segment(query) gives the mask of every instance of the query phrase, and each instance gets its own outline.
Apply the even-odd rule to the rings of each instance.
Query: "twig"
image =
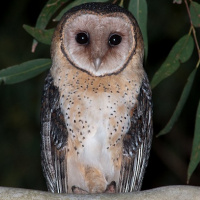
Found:
[[[196,35],[196,33],[191,17],[191,15],[187,0],[184,0],[186,7],[188,15],[190,22],[191,27],[194,39],[198,54],[198,59],[199,57],[196,67],[197,69],[200,64],[200,49]],[[191,3],[191,0],[190,1]]]
[[[178,200],[199,199],[200,195],[200,187],[194,186],[180,186],[176,185],[178,186],[167,186],[143,191],[124,193],[108,194],[110,193],[94,194],[79,195],[67,194],[58,194],[47,192],[32,190],[16,188],[12,188],[0,187],[0,199],[7,200],[28,200],[26,199],[35,200],[47,200],[51,199],[58,200],[109,200],[140,200],[144,199],[153,200],[169,200],[174,199]]]

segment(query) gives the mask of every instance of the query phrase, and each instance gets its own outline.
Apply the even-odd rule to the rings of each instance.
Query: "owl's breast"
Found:
[[[74,74],[71,78],[71,80],[67,77],[63,83],[63,87],[60,87],[60,103],[62,111],[65,117],[66,124],[70,138],[73,142],[73,147],[71,147],[77,151],[78,154],[85,153],[88,146],[90,152],[96,152],[91,158],[92,162],[99,160],[103,151],[111,150],[118,145],[121,146],[123,137],[130,127],[130,113],[135,104],[138,90],[137,84],[133,84],[130,80],[122,81],[109,77],[101,77],[81,76],[78,74]]]

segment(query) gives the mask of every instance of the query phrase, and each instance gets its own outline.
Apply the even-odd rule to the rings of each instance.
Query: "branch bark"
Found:
[[[87,200],[85,199],[94,200],[148,200],[186,200],[190,199],[195,200],[199,200],[200,198],[200,187],[192,186],[182,186],[176,185],[178,186],[171,186],[161,187],[153,189],[142,191],[131,193],[108,194],[98,194],[84,195],[62,194],[55,194],[48,192],[40,191],[25,189],[14,188],[0,187],[0,199],[7,200],[28,200],[26,199],[33,200]]]

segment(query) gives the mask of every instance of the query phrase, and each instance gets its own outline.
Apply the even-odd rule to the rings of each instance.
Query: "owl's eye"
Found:
[[[111,36],[110,34],[109,41],[109,45],[111,46],[115,46],[120,44],[122,40],[122,37],[120,35],[116,34],[112,34]]]
[[[85,32],[81,32],[77,34],[75,38],[77,42],[78,43],[84,45],[88,44],[89,42],[89,34]]]

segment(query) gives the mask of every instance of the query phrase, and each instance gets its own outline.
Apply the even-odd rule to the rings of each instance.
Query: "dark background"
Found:
[[[34,78],[24,82],[13,85],[6,85],[0,86],[0,186],[46,190],[46,185],[44,180],[40,163],[40,103],[45,73]],[[171,116],[180,96],[185,83],[189,74],[196,65],[197,57],[197,53],[195,52],[190,60],[181,66],[179,70],[171,77],[162,82],[160,85],[153,90],[154,110],[154,133],[153,144],[149,163],[144,180],[143,189],[148,189],[161,186],[169,185],[186,184],[187,174],[187,168],[189,163],[195,122],[196,110],[200,96],[199,92],[200,76],[198,72],[188,100],[178,121],[170,133],[164,136],[157,138],[155,136],[165,125]],[[40,44],[33,55],[31,51],[32,38],[23,30],[22,25],[26,24],[34,26],[37,18],[46,1],[21,0],[21,1],[14,0],[12,1],[5,1],[0,13],[0,69],[21,63],[28,60],[39,58],[46,58],[50,56],[49,50],[49,46]],[[184,3],[181,5],[174,4],[170,1],[162,0],[148,0],[148,22],[149,54],[145,68],[150,79],[163,62],[174,44],[179,38],[188,33],[189,29],[189,22]],[[198,166],[190,181],[190,185],[196,185],[200,186],[200,167]],[[198,29],[197,34],[199,38],[200,34]]]

